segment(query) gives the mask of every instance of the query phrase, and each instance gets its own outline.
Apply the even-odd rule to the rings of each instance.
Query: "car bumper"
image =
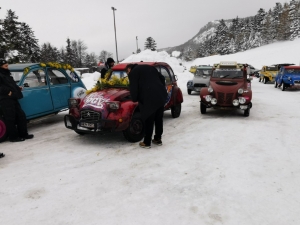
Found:
[[[79,132],[86,133],[95,133],[107,131],[115,131],[117,126],[117,121],[111,120],[102,119],[95,121],[77,120],[74,116],[70,115],[65,115],[64,119],[65,127],[72,130]]]
[[[223,110],[234,110],[239,109],[244,110],[252,108],[252,103],[250,102],[251,103],[235,106],[228,106],[212,105],[211,103],[203,102],[201,101],[202,104],[206,105],[207,108],[211,108]]]

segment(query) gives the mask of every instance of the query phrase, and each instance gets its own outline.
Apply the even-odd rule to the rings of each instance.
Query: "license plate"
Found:
[[[94,124],[92,123],[87,123],[84,122],[80,123],[80,126],[90,128],[94,128]]]
[[[195,91],[200,91],[202,89],[200,88],[195,88]]]

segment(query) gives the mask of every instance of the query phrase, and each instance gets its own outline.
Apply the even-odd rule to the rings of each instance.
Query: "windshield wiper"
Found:
[[[224,78],[230,76],[230,74],[228,74],[221,77],[220,75],[220,78]]]
[[[237,78],[244,78],[241,76],[236,76],[232,77],[232,79]]]

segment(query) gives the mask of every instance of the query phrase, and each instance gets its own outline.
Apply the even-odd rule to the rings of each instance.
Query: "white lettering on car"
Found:
[[[95,107],[93,108],[103,109],[104,105],[104,103],[108,102],[109,101],[111,100],[109,98],[105,98],[102,93],[92,93],[84,99],[84,103],[83,107],[90,106]]]

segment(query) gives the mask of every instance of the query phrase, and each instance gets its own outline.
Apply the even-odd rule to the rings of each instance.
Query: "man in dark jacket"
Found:
[[[17,100],[23,98],[23,93],[22,95],[21,89],[16,83],[11,75],[10,71],[8,69],[8,63],[5,59],[0,59],[0,104],[4,117],[8,135],[11,142],[18,142],[23,141],[26,139],[30,139],[34,137],[32,134],[28,134],[27,127],[27,123],[26,116],[19,103]]]
[[[139,143],[140,147],[147,148],[151,148],[151,140],[153,132],[153,127],[155,123],[155,133],[154,138],[152,141],[153,144],[162,145],[161,137],[163,132],[163,120],[164,106],[166,101],[167,95],[165,84],[165,80],[163,76],[159,73],[155,67],[148,65],[144,65],[130,64],[126,66],[126,71],[129,77],[130,88],[130,92],[131,96],[133,102],[138,102],[143,121],[144,121],[145,131],[144,141]]]
[[[109,69],[111,69],[114,65],[115,61],[111,58],[107,58],[107,60],[105,64],[105,66],[101,71],[101,78],[105,78],[105,75]]]

